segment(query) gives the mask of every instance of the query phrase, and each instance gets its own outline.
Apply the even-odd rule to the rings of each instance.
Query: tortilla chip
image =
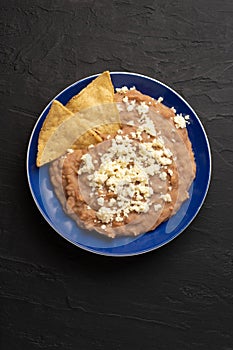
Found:
[[[112,84],[110,75],[109,71],[105,71],[95,79],[85,88],[78,94],[71,99],[66,105],[66,107],[75,113],[76,112],[96,106],[100,104],[109,103],[114,103],[114,88]],[[76,149],[80,148],[84,148],[91,144],[96,144],[103,140],[100,135],[103,133],[106,134],[113,134],[119,129],[120,125],[115,123],[111,125],[102,125],[98,126],[92,131],[89,130],[86,134],[81,136],[72,147],[72,148]],[[119,118],[115,121],[119,123]]]
[[[36,162],[37,166],[39,167],[46,163],[50,161],[49,158],[51,157],[46,157],[46,155],[44,151],[46,144],[58,126],[73,115],[73,113],[59,102],[60,101],[54,100],[52,104],[48,114],[43,124],[39,135],[38,146],[38,150]]]
[[[110,124],[104,125],[100,125],[97,127],[95,127],[91,130],[89,130],[78,138],[72,146],[71,148],[75,150],[80,149],[84,149],[88,147],[90,144],[95,145],[99,143],[104,141],[104,140],[109,134],[112,135],[116,134],[119,129],[119,124],[117,123],[112,123]],[[111,132],[109,132],[109,131],[111,127]]]
[[[119,114],[115,103],[111,103],[109,104],[103,104],[90,108],[86,109],[81,112],[73,114],[58,125],[47,140],[41,156],[41,165],[51,161],[52,161],[61,156],[64,155],[69,148],[78,149],[86,148],[91,144],[95,144],[104,140],[98,132],[99,128],[103,130],[107,129],[108,132],[111,126],[111,132],[119,130]]]
[[[93,129],[94,130],[89,130],[79,137],[72,146],[71,148],[75,150],[80,149],[84,149],[88,147],[90,144],[95,145],[98,143],[103,141],[102,137],[96,133],[97,132]]]
[[[71,99],[66,105],[67,108],[74,113],[100,104],[107,103],[113,103],[114,99],[114,88],[112,84],[110,75],[109,71],[105,71],[95,79],[85,88],[78,94]]]
[[[120,126],[120,125],[116,123],[119,122],[119,117],[118,120],[115,121],[115,123],[105,124],[99,125],[99,126],[94,128],[94,131],[99,135],[104,136],[113,135],[119,130]]]
[[[70,100],[65,107],[59,101],[54,101],[46,118],[43,125],[39,136],[37,162],[38,167],[56,159],[66,153],[68,148],[79,149],[87,148],[91,144],[96,144],[103,141],[102,134],[113,134],[119,129],[120,125],[119,113],[114,102],[114,91],[109,72],[107,71],[100,75],[95,79],[77,95]]]

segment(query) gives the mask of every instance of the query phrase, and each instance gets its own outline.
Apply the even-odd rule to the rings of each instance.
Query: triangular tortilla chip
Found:
[[[89,130],[79,137],[71,147],[71,148],[75,150],[80,149],[84,149],[88,147],[90,144],[95,145],[98,143],[103,141],[102,137],[93,129],[94,130]]]
[[[116,123],[118,129],[119,114],[115,102],[110,104],[101,104],[78,113],[74,113],[57,126],[48,139],[46,139],[46,143],[41,154],[40,164],[44,164],[54,160],[59,157],[65,154],[68,148],[79,149],[87,147],[91,144],[95,144],[104,140],[102,138],[98,133],[97,129],[100,127],[100,129],[105,131],[107,126],[111,126],[111,133]]]
[[[43,155],[46,144],[58,126],[73,115],[73,113],[59,102],[60,101],[54,100],[52,104],[48,114],[43,124],[39,135],[38,146],[38,150],[36,163],[38,167],[39,167],[46,163],[50,161],[50,158],[46,159],[46,155]]]
[[[104,140],[100,134],[114,134],[120,128],[120,123],[119,114],[114,101],[114,90],[109,73],[107,70],[95,79],[77,95],[70,100],[65,107],[59,101],[54,101],[46,118],[43,125],[39,136],[37,162],[38,167],[50,162],[64,154],[68,148],[78,149],[79,148],[84,148],[91,144],[95,144]]]
[[[114,88],[112,84],[110,75],[109,71],[105,71],[95,79],[85,88],[78,94],[73,97],[66,105],[67,108],[74,113],[81,111],[90,107],[105,103],[114,103]]]

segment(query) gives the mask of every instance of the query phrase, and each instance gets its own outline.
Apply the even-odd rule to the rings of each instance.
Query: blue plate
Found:
[[[189,191],[190,197],[182,206],[175,216],[174,216],[154,230],[150,232],[135,238],[128,237],[118,238],[112,240],[96,233],[83,230],[78,227],[73,220],[68,217],[63,211],[61,206],[54,193],[49,179],[48,166],[44,166],[38,169],[36,163],[38,136],[44,120],[48,113],[52,100],[41,114],[33,130],[29,143],[27,157],[27,172],[30,189],[33,197],[38,208],[43,216],[54,230],[70,242],[79,247],[88,251],[103,255],[116,256],[129,256],[144,253],[160,247],[166,244],[172,240],[185,230],[195,217],[203,204],[209,186],[211,174],[211,155],[208,140],[202,124],[194,111],[186,101],[178,94],[173,90],[164,84],[154,79],[139,74],[122,72],[112,72],[111,76],[114,87],[134,86],[144,94],[149,95],[154,98],[163,97],[164,99],[163,103],[169,107],[174,107],[178,113],[189,114],[191,123],[187,127],[195,156],[197,168],[196,177]],[[77,82],[68,87],[58,94],[55,99],[65,104],[75,95],[90,83],[98,75],[93,75]]]

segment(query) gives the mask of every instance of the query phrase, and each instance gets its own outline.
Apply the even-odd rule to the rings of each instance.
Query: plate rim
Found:
[[[78,243],[73,243],[70,239],[65,237],[56,229],[51,224],[49,220],[45,215],[42,210],[33,191],[30,179],[29,168],[29,158],[32,140],[36,129],[39,122],[42,116],[51,103],[67,90],[79,83],[81,83],[87,79],[94,78],[100,75],[101,73],[94,74],[83,78],[74,82],[66,87],[62,90],[52,99],[48,103],[40,114],[31,132],[29,140],[27,149],[26,162],[26,168],[28,184],[30,189],[31,194],[36,205],[39,211],[50,227],[64,239],[75,246],[88,252],[103,256],[116,257],[127,257],[141,255],[158,249],[166,245],[171,242],[187,229],[187,228],[193,221],[196,217],[200,210],[203,205],[207,195],[210,185],[212,173],[212,157],[210,145],[206,132],[202,123],[197,114],[188,102],[178,93],[172,88],[166,84],[158,80],[142,74],[138,73],[130,72],[114,71],[110,71],[110,76],[118,74],[123,75],[128,75],[137,76],[146,79],[150,80],[163,86],[172,92],[187,105],[194,115],[200,126],[206,143],[208,152],[209,164],[208,179],[203,197],[195,213],[189,222],[173,237],[169,239],[169,240],[149,249],[145,249],[135,253],[131,253],[123,254],[97,251],[87,246],[84,246]]]

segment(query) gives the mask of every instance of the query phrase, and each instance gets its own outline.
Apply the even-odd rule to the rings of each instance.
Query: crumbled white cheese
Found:
[[[149,112],[149,108],[148,104],[147,106],[145,102],[141,102],[138,106],[137,104],[136,110],[138,111],[139,115],[144,115],[148,113]]]
[[[171,202],[172,200],[170,194],[166,193],[168,194],[164,194],[160,195],[160,198],[165,202]]]
[[[108,206],[112,206],[116,204],[116,200],[113,198],[111,198],[108,204],[110,205]]]
[[[127,107],[127,111],[130,112],[134,110],[134,105],[130,104],[128,104]]]
[[[120,112],[124,111],[123,107],[121,103],[116,103],[116,106],[118,110],[118,112]]]
[[[121,94],[125,94],[125,93],[130,90],[134,90],[137,88],[134,86],[132,86],[129,90],[127,86],[124,86],[120,88],[116,88],[116,92]]]
[[[122,141],[122,136],[121,135],[117,135],[115,138],[116,142],[119,143]]]
[[[176,109],[173,107],[171,107],[171,109],[176,115]]]
[[[83,163],[80,168],[80,173],[92,170],[92,174],[88,176],[89,184],[92,193],[95,193],[98,198],[97,202],[100,207],[96,213],[99,222],[105,224],[111,224],[114,220],[120,222],[132,212],[141,213],[147,213],[151,204],[150,198],[153,194],[153,189],[150,183],[150,176],[158,175],[165,182],[167,178],[167,174],[162,167],[172,163],[172,152],[166,147],[163,139],[160,135],[158,138],[153,123],[145,113],[149,107],[142,102],[139,106],[139,113],[143,119],[143,123],[136,131],[131,133],[132,138],[138,140],[142,140],[142,132],[146,131],[150,134],[154,134],[152,142],[137,142],[120,132],[111,140],[111,144],[103,154],[99,151],[100,160],[98,169],[94,169],[91,156],[87,154],[82,157]],[[104,198],[104,190],[115,196],[109,200]],[[163,195],[161,192],[161,198],[165,201],[169,201],[171,198],[169,194]]]
[[[146,117],[145,116],[144,123],[139,126],[139,130],[141,131],[145,131],[148,134],[152,136],[156,136],[157,135],[153,121],[150,118]]]
[[[122,222],[123,221],[123,217],[122,217],[119,215],[117,215],[115,219],[117,222]]]
[[[74,150],[69,148],[68,150],[67,148],[67,153],[71,154],[72,152],[73,154]]]
[[[165,172],[161,172],[159,176],[159,177],[162,181],[166,181],[167,177],[167,173]]]
[[[164,149],[164,155],[167,157],[172,157],[173,153],[169,150],[171,149],[165,148]]]
[[[103,206],[104,204],[104,198],[103,197],[99,197],[97,200],[98,205]]]
[[[127,125],[132,126],[136,125],[135,124],[133,120],[131,120],[127,122]]]
[[[112,221],[114,213],[110,208],[102,207],[96,212],[96,214],[97,218],[101,221],[105,223],[110,223]]]
[[[127,111],[130,112],[134,110],[136,106],[136,100],[132,100],[130,101],[128,100],[123,101],[125,102]]]
[[[168,169],[168,173],[171,177],[173,174],[173,170],[172,169]]]
[[[172,160],[166,157],[160,157],[160,159],[159,160],[161,165],[168,165],[172,164]]]
[[[183,118],[182,114],[177,114],[174,118],[175,127],[178,129],[179,128],[183,129],[184,128],[186,127],[186,121],[184,117]]]
[[[157,103],[161,103],[163,101],[163,97],[159,97],[157,100]]]
[[[137,131],[136,132],[136,138],[140,141],[142,141],[142,138],[141,133],[143,133],[139,130]]]
[[[105,223],[112,222],[114,218],[117,221],[122,221],[124,216],[127,216],[129,212],[134,211],[139,213],[148,211],[149,207],[145,200],[150,197],[153,192],[150,190],[148,177],[143,168],[136,164],[132,165],[129,169],[126,162],[120,161],[120,159],[106,163],[106,162],[101,164],[99,172],[95,171],[94,176],[94,180],[98,189],[99,181],[103,175],[107,176],[106,184],[111,191],[117,195],[117,204],[119,209],[115,210],[103,206],[97,211],[97,215],[98,219]],[[112,206],[116,203],[116,199],[111,199],[108,204]],[[104,202],[98,199],[98,204],[103,205]]]
[[[124,86],[120,88],[116,88],[116,92],[122,94],[127,92],[128,91],[128,87],[126,86]]]
[[[154,210],[157,212],[158,211],[162,208],[162,205],[160,204],[155,204],[154,206]]]
[[[135,132],[132,132],[130,133],[133,139],[137,139],[135,138],[137,137]]]
[[[90,154],[88,153],[84,154],[81,158],[81,159],[83,162],[83,164],[78,171],[78,174],[81,175],[83,173],[91,173],[92,170],[94,170],[94,166],[92,162],[92,158]]]

